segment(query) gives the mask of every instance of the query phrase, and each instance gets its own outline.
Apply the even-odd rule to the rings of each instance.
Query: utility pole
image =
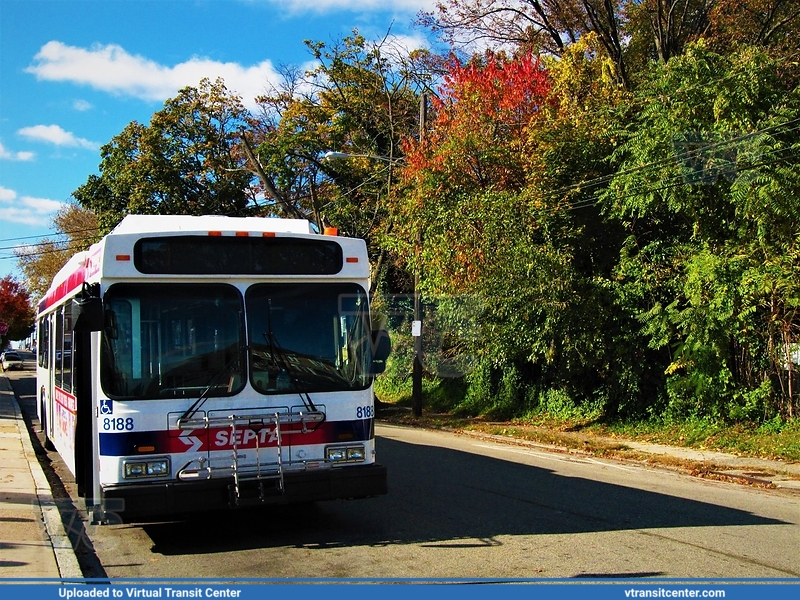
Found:
[[[415,417],[422,417],[422,321],[419,290],[421,266],[422,235],[420,229],[417,234],[415,250],[416,254],[416,266],[414,276],[414,321],[412,327],[412,334],[414,338],[414,352],[412,378],[412,412]],[[419,142],[423,143],[427,114],[427,95],[423,93],[420,99],[419,126]]]

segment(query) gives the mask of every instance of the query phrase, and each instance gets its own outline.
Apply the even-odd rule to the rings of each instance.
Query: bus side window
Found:
[[[44,368],[49,368],[49,362],[50,322],[49,317],[42,317],[38,323],[38,339],[37,343],[38,359],[38,365]]]
[[[63,313],[60,311],[55,313],[54,317],[55,319],[55,352],[54,359],[55,381],[56,386],[63,389],[63,373],[62,366],[63,350],[62,346],[63,336]]]
[[[72,331],[71,327],[72,307],[71,303],[67,303],[56,317],[56,345],[55,365],[56,373],[56,385],[67,392],[72,392]]]

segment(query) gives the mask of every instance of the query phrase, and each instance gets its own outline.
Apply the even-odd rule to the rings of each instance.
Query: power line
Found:
[[[94,227],[92,228],[82,229],[78,230],[61,232],[55,232],[51,234],[38,235],[26,236],[11,238],[0,238],[0,243],[7,242],[23,240],[28,239],[39,239],[47,237],[47,235],[60,236],[69,236],[80,233],[93,232],[99,231],[99,227]]]
[[[40,247],[47,247],[51,245],[55,245],[64,244],[68,246],[71,244],[82,243],[91,239],[92,238],[74,239],[75,238],[67,240],[50,240],[43,242],[39,242],[31,244],[27,244],[11,246],[6,246],[0,247],[0,250],[19,250],[23,252],[27,251],[28,249]]]
[[[74,246],[69,246],[64,248],[40,249],[34,252],[30,252],[23,254],[24,258],[42,256],[50,254],[69,253],[73,253],[78,252],[79,244]],[[0,255],[0,259],[15,259],[19,260],[22,256],[14,254],[12,255]]]
[[[629,175],[645,170],[649,170],[676,162],[686,162],[692,158],[714,150],[724,150],[729,146],[740,143],[755,136],[771,132],[779,128],[794,124],[799,124],[780,133],[790,133],[800,129],[800,117],[789,121],[744,134],[735,138],[696,149],[692,149],[680,154],[673,155],[625,170],[602,176],[582,182],[562,187],[551,192],[550,197],[566,194],[573,190],[596,187],[606,184],[617,177]]]
[[[748,171],[773,164],[778,160],[784,160],[800,156],[800,152],[796,151],[791,148],[778,148],[771,151],[759,153],[760,162],[744,165],[739,165],[733,160],[722,161],[709,168],[705,166],[701,172],[677,173],[669,177],[662,178],[659,185],[654,187],[642,186],[615,196],[619,201],[635,197],[642,196],[678,187],[703,184],[704,174],[707,170],[711,175],[716,175],[715,180],[727,173]],[[603,188],[592,192],[591,196],[566,203],[568,206],[553,206],[545,209],[541,212],[556,213],[563,210],[570,211],[596,206],[600,201],[598,194],[603,192],[607,188]],[[651,168],[655,172],[655,167],[670,163],[682,157],[687,161],[690,153],[698,151],[694,150],[689,152],[643,165],[623,172],[600,177],[590,181],[597,182],[602,180],[606,183],[621,174],[631,174],[641,170],[646,167]],[[583,186],[565,186],[550,193],[544,199],[555,199],[566,190],[584,187]],[[712,145],[717,151],[721,147],[721,143]],[[800,129],[799,126],[786,131],[789,132]],[[600,183],[596,183],[588,188],[599,187]]]
[[[619,200],[623,200],[655,193],[678,187],[697,185],[703,183],[702,178],[699,180],[687,180],[686,176],[681,174],[677,174],[669,178],[664,179],[659,187],[647,187],[640,190],[634,189],[616,197]],[[566,210],[575,210],[597,205],[600,201],[596,192],[593,197],[584,199],[571,204]],[[734,166],[737,172],[747,171],[773,164],[773,161],[764,160],[760,162],[749,165],[737,167],[731,161],[729,164]],[[787,153],[787,156],[777,158],[790,158],[800,156],[800,152],[796,152],[791,149],[787,148],[770,153],[765,153],[762,157],[772,157],[781,153]],[[719,176],[727,170],[721,167],[715,167],[709,170],[713,173],[717,172]]]

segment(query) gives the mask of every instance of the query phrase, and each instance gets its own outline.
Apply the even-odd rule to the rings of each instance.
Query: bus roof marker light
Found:
[[[115,257],[117,261],[130,261],[132,257],[128,254],[119,254]]]
[[[249,237],[249,232],[245,231],[237,231],[235,234],[236,237]]]
[[[346,262],[349,263],[357,263],[359,262],[359,258],[357,257],[346,257]]]
[[[262,237],[276,237],[276,236],[275,232],[263,232],[262,235]]]
[[[222,232],[220,231],[209,231],[208,234],[209,236],[220,237],[222,236]]]
[[[323,235],[332,236],[338,236],[338,228],[334,227],[324,227],[323,231]]]

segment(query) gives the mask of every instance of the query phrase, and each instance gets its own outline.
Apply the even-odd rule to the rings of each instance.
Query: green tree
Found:
[[[261,114],[252,127],[256,158],[263,168],[266,191],[279,200],[270,207],[275,214],[290,216],[304,215],[322,229],[323,223],[335,226],[344,234],[365,239],[378,272],[384,262],[383,239],[392,226],[387,214],[387,198],[395,184],[395,171],[402,158],[400,140],[418,129],[419,91],[426,83],[424,72],[415,67],[425,58],[424,53],[405,54],[388,38],[374,44],[356,32],[331,47],[323,43],[306,42],[317,64],[316,68],[304,75],[291,71],[284,87],[260,98]],[[350,158],[321,161],[327,151],[349,154]]]
[[[588,341],[595,347],[593,304],[580,305],[585,279],[575,253],[581,242],[582,227],[575,223],[568,193],[554,195],[552,186],[564,165],[551,163],[542,157],[549,152],[552,159],[566,148],[545,136],[559,116],[559,101],[552,93],[554,80],[538,60],[529,55],[515,58],[489,53],[466,64],[453,62],[433,111],[433,118],[423,141],[409,141],[404,176],[405,195],[397,207],[397,249],[412,268],[423,272],[422,289],[426,297],[477,297],[485,309],[473,315],[481,334],[466,340],[453,339],[448,343],[459,346],[479,358],[479,366],[468,379],[469,387],[462,409],[470,412],[487,411],[504,415],[522,410],[536,401],[536,391],[543,392],[547,386],[566,385],[568,372],[575,381],[592,368],[579,358]],[[418,237],[423,240],[420,250],[407,242]],[[540,172],[548,164],[549,173]]]
[[[220,79],[213,83],[204,78],[198,88],[186,87],[174,98],[167,101],[163,109],[155,113],[147,126],[133,122],[101,149],[100,175],[92,175],[72,194],[82,206],[94,212],[103,231],[111,230],[126,214],[207,214],[240,215],[253,214],[255,207],[255,195],[250,186],[253,175],[246,169],[245,157],[235,150],[240,128],[246,124],[247,113],[238,97],[229,93]]]
[[[665,368],[671,413],[738,419],[795,415],[797,398],[794,367],[789,357],[797,339],[798,279],[795,223],[799,215],[797,122],[800,117],[800,96],[783,78],[784,63],[754,48],[744,48],[728,58],[711,52],[704,43],[690,44],[683,55],[655,68],[638,93],[622,147],[616,155],[622,166],[603,199],[610,214],[619,219],[629,231],[619,265],[620,289],[633,305],[640,304],[639,314],[651,347],[670,353]]]
[[[608,218],[598,198],[619,166],[611,157],[621,138],[617,133],[619,122],[625,118],[623,108],[630,105],[632,94],[616,84],[613,62],[598,50],[601,42],[590,32],[566,49],[560,58],[547,60],[552,89],[540,126],[529,129],[525,147],[527,190],[540,196],[548,230],[555,241],[558,232],[568,240],[569,278],[558,284],[567,286],[563,305],[553,307],[539,343],[550,350],[538,359],[539,380],[528,383],[543,387],[545,395],[568,399],[575,405],[601,412],[608,418],[642,416],[659,395],[663,369],[655,352],[648,349],[638,322],[619,292],[615,272],[625,232],[617,221]]]

